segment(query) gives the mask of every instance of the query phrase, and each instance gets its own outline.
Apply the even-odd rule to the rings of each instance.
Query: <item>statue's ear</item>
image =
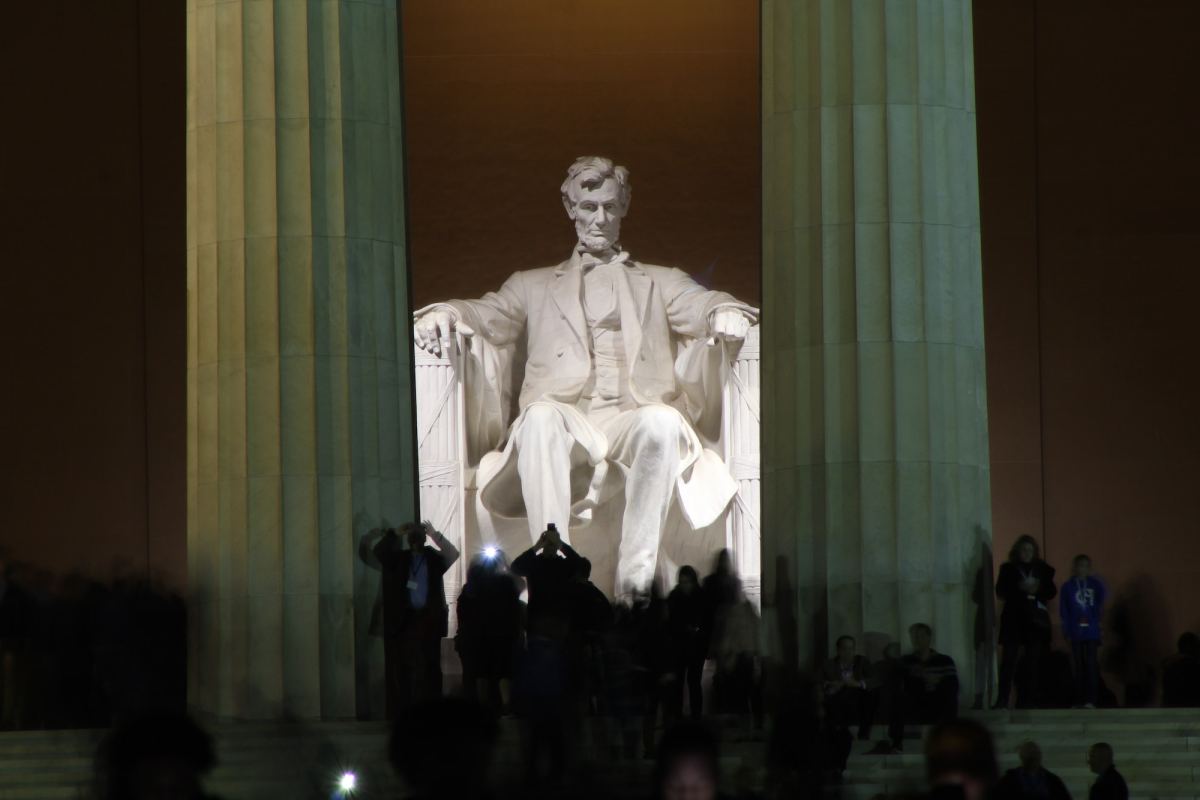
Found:
[[[561,198],[564,208],[569,218],[573,221],[576,217],[576,212],[575,207],[568,195],[562,195]]]

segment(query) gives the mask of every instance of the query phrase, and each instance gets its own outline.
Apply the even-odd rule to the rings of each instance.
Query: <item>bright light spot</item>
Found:
[[[484,548],[483,553],[486,559],[494,559],[498,554],[498,549],[494,546],[488,546]]]
[[[357,788],[357,778],[354,772],[346,771],[339,777],[338,784],[339,790],[344,793],[351,793]]]

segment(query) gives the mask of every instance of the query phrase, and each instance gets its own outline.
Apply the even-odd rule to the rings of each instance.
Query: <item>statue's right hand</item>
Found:
[[[458,316],[454,311],[444,308],[440,308],[429,311],[417,319],[414,324],[414,339],[417,346],[437,356],[441,356],[449,348],[452,336],[458,325]]]

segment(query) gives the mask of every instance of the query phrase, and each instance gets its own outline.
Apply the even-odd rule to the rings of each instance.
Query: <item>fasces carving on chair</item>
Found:
[[[577,244],[569,258],[555,266],[516,272],[496,291],[474,300],[452,300],[423,308],[414,314],[418,361],[418,424],[424,508],[427,500],[445,516],[458,515],[467,548],[486,542],[522,550],[552,522],[579,551],[594,554],[596,582],[603,587],[604,561],[611,562],[613,594],[621,599],[648,591],[657,574],[681,554],[703,555],[735,542],[725,523],[732,502],[740,497],[733,517],[757,528],[757,474],[750,502],[738,492],[746,481],[748,454],[757,459],[757,380],[752,387],[733,361],[757,320],[758,310],[722,292],[707,290],[678,269],[641,263],[620,245],[620,226],[631,201],[628,171],[605,158],[587,157],[573,163],[561,188],[563,205],[576,228]],[[724,459],[733,425],[744,439],[753,426],[754,447],[733,452],[737,481]],[[738,419],[725,412],[730,391],[737,394]],[[525,545],[512,540],[513,527],[525,528]],[[756,421],[748,427],[747,408]]]

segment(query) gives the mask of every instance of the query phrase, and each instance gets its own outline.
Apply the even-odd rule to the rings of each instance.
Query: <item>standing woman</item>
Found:
[[[1032,707],[1036,705],[1041,656],[1051,639],[1051,626],[1047,603],[1058,594],[1054,581],[1055,569],[1041,559],[1038,546],[1033,537],[1026,535],[1019,538],[1010,552],[1008,561],[1002,565],[996,585],[996,594],[1003,603],[1000,625],[999,641],[1002,649],[999,683],[999,695],[994,708],[1008,708],[1014,680],[1019,668],[1024,678],[1018,689],[1018,707]]]

